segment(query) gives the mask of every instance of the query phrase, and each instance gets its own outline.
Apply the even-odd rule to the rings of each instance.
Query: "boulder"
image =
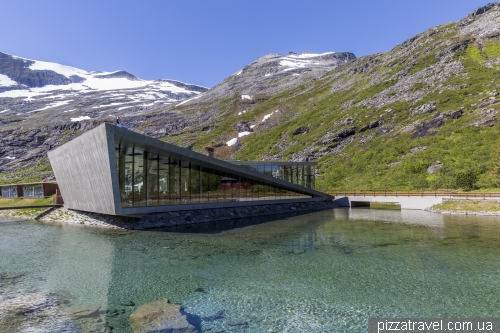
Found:
[[[245,132],[253,132],[253,129],[249,126],[251,126],[251,123],[247,121],[240,121],[234,125],[234,127],[237,131],[238,133]]]
[[[434,101],[433,102],[427,103],[411,109],[412,113],[418,113],[423,114],[430,113],[436,110],[439,103],[440,102]]]
[[[427,173],[430,174],[434,173],[435,171],[443,166],[441,162],[439,161],[437,161],[433,163],[427,168]]]
[[[456,110],[458,111],[451,112],[447,114],[448,117],[452,119],[456,119],[460,118],[463,114],[463,111],[461,110]]]
[[[180,305],[172,304],[166,298],[148,303],[142,305],[130,315],[129,320],[134,333],[192,333],[196,332],[195,327],[188,323],[186,316],[182,314]]]
[[[416,128],[415,132],[411,139],[423,138],[421,137],[431,136],[437,134],[437,131],[431,129],[437,128],[443,126],[445,123],[442,117],[438,117],[440,118],[435,118],[430,120],[430,121],[416,127]]]
[[[367,130],[375,128],[380,126],[381,125],[381,121],[378,120],[370,122],[368,125],[366,125],[359,130],[360,133],[367,131]]]
[[[295,128],[292,134],[293,136],[305,133],[309,132],[308,131],[308,127],[303,126]]]

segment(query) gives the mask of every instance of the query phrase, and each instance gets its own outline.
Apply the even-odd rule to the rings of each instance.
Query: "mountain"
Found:
[[[48,151],[103,122],[112,121],[118,115],[127,125],[154,137],[175,137],[187,130],[195,132],[206,123],[219,121],[225,117],[224,110],[216,107],[223,98],[233,98],[240,90],[253,96],[236,97],[245,105],[255,105],[276,93],[310,80],[354,58],[353,54],[328,52],[324,54],[301,53],[285,56],[274,54],[262,57],[210,90],[206,88],[171,80],[144,81],[125,71],[107,72],[92,72],[58,64],[27,59],[0,53],[0,150],[0,172],[4,174],[0,182],[11,182],[17,179],[51,179],[52,173],[45,157]],[[189,147],[191,141],[185,140],[177,144]],[[211,105],[207,111],[204,105]]]
[[[176,140],[175,136],[185,130],[189,130],[193,138],[197,136],[196,131],[205,132],[213,128],[228,115],[246,112],[280,92],[310,81],[314,80],[329,71],[342,65],[355,58],[354,54],[347,52],[330,52],[319,54],[304,52],[300,54],[291,52],[287,55],[275,54],[269,54],[259,58],[227,78],[214,87],[203,93],[178,103],[168,109],[174,112],[179,112],[187,118],[183,125],[173,129],[172,126],[166,125],[163,119],[156,117],[149,120],[145,120],[141,127],[145,129],[145,133],[154,137],[174,136],[166,139],[182,146],[191,146],[192,139],[183,136],[181,140]],[[204,126],[208,123],[214,123],[214,125]]]
[[[317,188],[323,190],[346,189],[446,189],[500,188],[500,127],[498,123],[500,104],[500,3],[491,3],[474,11],[461,20],[430,28],[388,51],[358,58],[346,53],[334,60],[335,53],[316,55],[309,54],[269,55],[258,59],[211,89],[190,98],[156,110],[126,117],[126,121],[146,134],[198,151],[209,145],[215,147],[215,155],[225,159],[261,160],[318,161]],[[19,157],[0,166],[2,183],[12,179],[35,180],[51,177],[52,173],[43,153],[109,117],[78,122],[80,127],[70,127],[67,120],[55,133],[46,121],[39,124],[10,123],[0,130],[2,162],[11,146],[5,144],[7,138],[11,145],[18,144]],[[41,155],[33,156],[31,151],[38,151]]]
[[[319,54],[304,52],[300,54],[291,52],[287,55],[275,54],[269,54],[259,58],[255,61],[227,78],[219,84],[205,93],[182,102],[179,104],[193,105],[197,106],[203,103],[209,103],[215,101],[219,101],[237,94],[239,98],[252,101],[254,97],[260,96],[260,98],[271,96],[320,76],[329,71],[351,60],[356,58],[354,54],[347,52],[330,52]]]
[[[135,117],[164,109],[170,105],[205,92],[208,88],[172,80],[159,80],[149,81],[140,79],[125,71],[104,72],[88,71],[55,63],[27,59],[0,52],[0,172],[19,171],[42,163],[42,178],[53,177],[45,155],[49,150],[94,127],[105,121],[113,121],[118,115],[122,118]],[[175,122],[176,117],[172,116],[170,121]]]
[[[27,114],[37,113],[44,110],[57,108],[58,112],[65,112],[67,118],[78,113],[92,118],[101,117],[103,112],[107,116],[113,116],[143,113],[195,96],[207,90],[207,88],[171,80],[160,80],[148,81],[140,79],[125,71],[105,72],[92,72],[60,64],[26,59],[0,52],[0,107],[4,116],[17,115],[26,118]]]
[[[397,189],[500,188],[500,131],[497,115],[500,109],[500,3],[491,3],[474,11],[462,20],[434,27],[411,38],[389,51],[351,60],[321,76],[280,92],[255,104],[242,105],[243,99],[237,95],[230,99],[223,99],[206,107],[216,107],[225,114],[224,118],[204,125],[196,131],[186,131],[178,136],[165,139],[175,143],[190,141],[196,151],[210,144],[216,147],[215,154],[224,158],[248,160],[285,160],[294,161],[315,160],[319,162],[318,187],[323,190],[344,189]],[[237,88],[240,94],[257,93],[249,83],[247,90]],[[234,82],[234,75],[225,82]]]

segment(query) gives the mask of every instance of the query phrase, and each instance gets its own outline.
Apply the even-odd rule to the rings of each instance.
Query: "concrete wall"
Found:
[[[343,207],[350,207],[352,201],[357,202],[369,202],[392,203],[397,203],[401,205],[401,209],[418,209],[422,210],[430,207],[436,204],[442,203],[444,197],[440,196],[374,196],[350,196],[346,197],[337,197],[334,202]]]
[[[113,192],[112,173],[110,159],[110,154],[115,154],[114,149],[110,153],[109,148],[109,141],[114,142],[114,138],[112,134],[107,131],[105,126],[100,126],[95,129],[85,133],[71,141],[48,153],[49,159],[59,186],[66,208],[75,209],[106,214],[115,214],[115,204]]]

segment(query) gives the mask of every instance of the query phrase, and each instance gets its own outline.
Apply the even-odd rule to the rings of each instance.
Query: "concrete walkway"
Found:
[[[367,203],[371,202],[384,203],[396,203],[401,205],[401,209],[415,209],[422,210],[443,202],[443,199],[450,199],[446,196],[342,196],[337,196],[334,202],[342,207],[347,207],[356,206],[356,203]]]

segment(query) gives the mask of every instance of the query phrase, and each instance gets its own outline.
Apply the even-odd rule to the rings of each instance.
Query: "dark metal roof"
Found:
[[[295,162],[273,161],[264,161],[260,162],[252,161],[227,161],[230,163],[237,165],[241,165],[262,166],[274,165],[283,166],[314,166],[318,164],[318,162]]]

